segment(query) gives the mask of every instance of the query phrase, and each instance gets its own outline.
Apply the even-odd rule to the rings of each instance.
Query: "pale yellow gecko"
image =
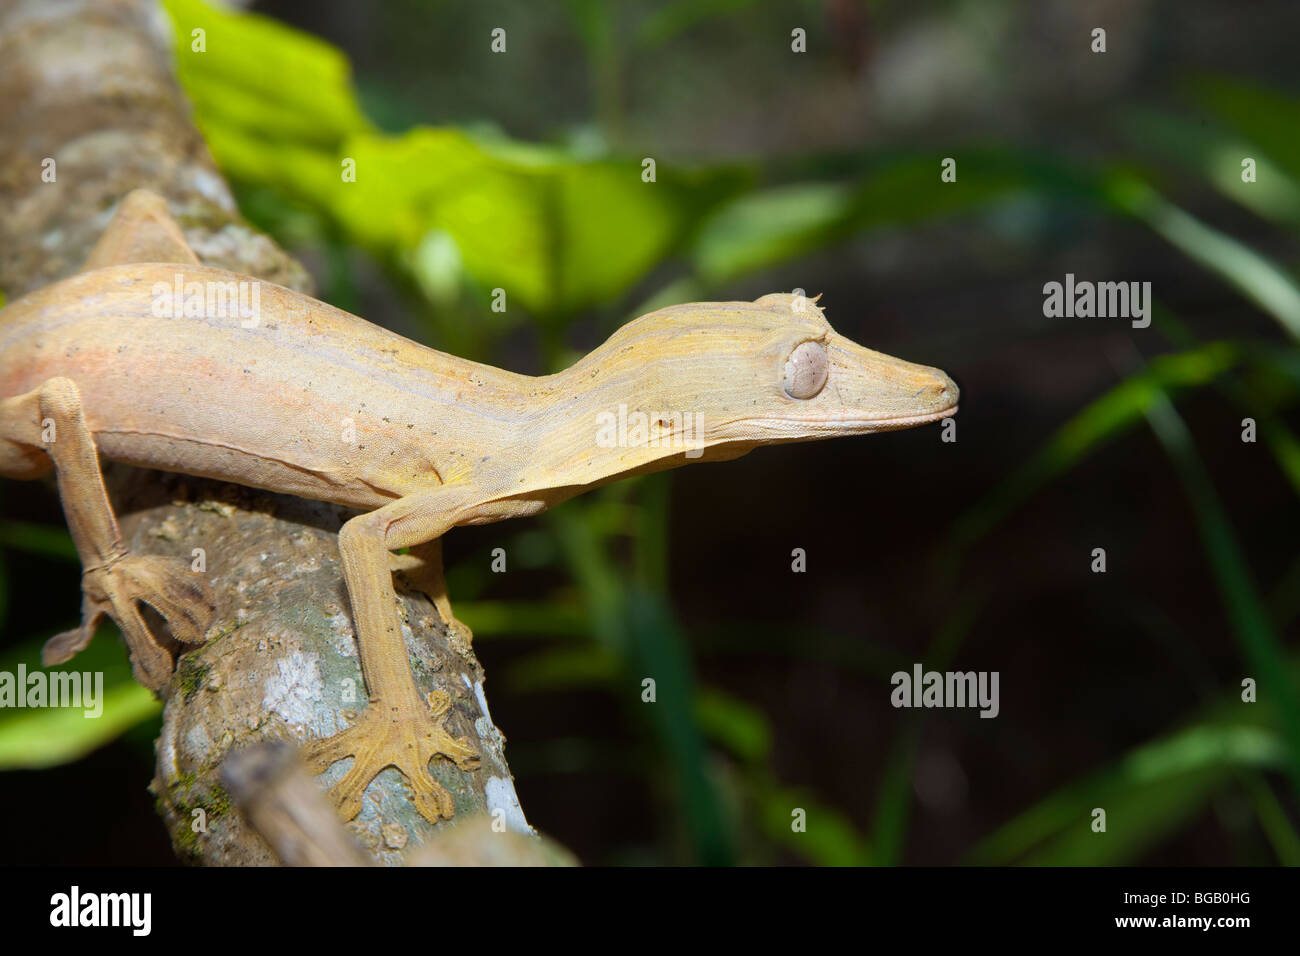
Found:
[[[689,463],[737,458],[757,446],[878,432],[934,421],[956,413],[958,390],[946,373],[865,349],[833,331],[816,302],[791,294],[769,294],[753,302],[692,303],[665,308],[633,320],[570,369],[540,378],[516,374],[432,350],[302,294],[257,282],[256,309],[241,312],[218,296],[254,279],[199,265],[159,195],[139,190],[126,197],[82,272],[10,303],[0,315],[0,476],[31,480],[54,469],[64,512],[84,568],[83,626],[47,642],[44,663],[61,663],[86,646],[100,617],[110,615],[125,635],[137,679],[154,690],[168,682],[174,662],[143,621],[136,602],[155,607],[181,642],[201,642],[213,611],[205,584],[186,564],[126,550],[102,480],[99,457],[365,509],[342,526],[339,544],[369,703],[352,727],[306,746],[303,757],[318,774],[349,755],[355,763],[330,792],[345,819],[355,816],[370,780],[389,765],[406,775],[418,810],[430,820],[453,815],[451,798],[427,770],[438,755],[472,770],[477,751],[444,729],[446,701],[421,700],[406,657],[392,575],[395,561],[405,561],[450,628],[469,634],[453,617],[443,581],[439,539],[449,528],[534,514],[610,480]]]

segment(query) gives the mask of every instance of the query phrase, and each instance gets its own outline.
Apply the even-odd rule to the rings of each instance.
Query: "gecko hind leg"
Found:
[[[130,553],[124,544],[104,486],[95,443],[83,415],[80,391],[71,379],[56,376],[29,393],[0,400],[0,476],[34,478],[54,467],[63,511],[83,566],[81,626],[51,638],[41,651],[44,666],[64,663],[89,644],[100,617],[113,617],[126,639],[136,680],[151,689],[161,688],[171,676],[172,654],[149,629],[139,605],[148,605],[163,617],[173,638],[186,643],[202,642],[214,609],[207,584],[177,559]]]
[[[301,751],[305,764],[319,775],[335,762],[352,756],[354,764],[329,793],[344,819],[353,819],[361,810],[364,791],[376,775],[388,767],[396,767],[407,779],[417,811],[431,822],[454,815],[453,799],[432,775],[428,764],[437,756],[445,757],[466,772],[478,768],[479,754],[467,737],[455,737],[446,727],[452,703],[442,691],[422,697],[413,677],[402,632],[392,574],[391,548],[425,543],[421,540],[394,542],[390,538],[394,526],[423,511],[417,495],[345,522],[339,536],[340,554],[357,637],[359,657],[370,702],[352,726],[328,738],[307,742]],[[444,529],[440,526],[425,537],[438,537]]]
[[[409,547],[409,554],[390,556],[393,571],[398,573],[408,588],[425,595],[435,606],[448,631],[448,636],[461,641],[467,646],[471,644],[473,635],[469,627],[455,617],[449,600],[443,567],[441,537],[434,540]]]

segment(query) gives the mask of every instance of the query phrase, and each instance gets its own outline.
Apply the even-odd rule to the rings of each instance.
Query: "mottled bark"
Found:
[[[208,643],[181,656],[171,684],[163,691],[165,714],[153,790],[177,851],[186,860],[214,864],[274,864],[276,856],[236,808],[218,777],[222,760],[230,751],[267,739],[303,740],[335,732],[366,704],[335,536],[346,511],[332,506],[186,477],[116,467],[109,469],[110,487],[129,547],[141,553],[175,555],[187,561],[201,547],[218,608]],[[140,186],[163,194],[202,262],[309,292],[310,279],[298,262],[243,221],[189,114],[189,106],[173,78],[168,19],[146,0],[0,0],[0,286],[9,300],[77,271],[123,195]],[[416,814],[399,772],[387,769],[370,788],[362,814],[348,828],[372,859],[395,864],[441,831],[448,861],[474,862],[474,845],[483,860],[530,862],[561,860],[563,851],[522,852],[518,833],[528,832],[502,751],[503,740],[487,713],[482,671],[471,650],[450,644],[436,610],[422,595],[402,594],[407,643],[420,691],[443,690],[453,701],[447,730],[475,740],[482,754],[481,769],[469,774],[439,760],[430,768],[455,799],[456,817],[435,827]],[[489,811],[516,833],[499,834],[474,816]],[[43,160],[55,160],[55,181],[42,181]],[[323,780],[341,777],[349,762],[341,762]]]

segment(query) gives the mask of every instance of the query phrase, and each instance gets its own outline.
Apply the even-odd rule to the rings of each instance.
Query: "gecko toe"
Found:
[[[411,788],[413,802],[420,815],[434,823],[441,818],[451,819],[455,813],[453,800],[447,790],[430,777],[426,771],[406,777]]]

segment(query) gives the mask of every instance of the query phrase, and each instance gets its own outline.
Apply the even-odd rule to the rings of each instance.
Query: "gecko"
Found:
[[[428,770],[437,757],[472,772],[480,756],[472,744],[446,729],[447,699],[418,694],[402,636],[393,571],[431,599],[448,629],[468,642],[471,633],[454,616],[443,577],[441,538],[449,529],[535,514],[607,482],[695,462],[732,460],[760,446],[882,432],[938,421],[956,413],[959,390],[947,373],[867,349],[833,331],[818,300],[781,292],[748,301],[691,303],[666,307],[634,319],[564,371],[539,377],[513,373],[428,348],[299,292],[200,264],[160,194],[137,189],[124,197],[80,272],[11,302],[0,313],[0,477],[34,480],[53,471],[60,501],[83,568],[81,626],[51,638],[41,651],[44,665],[61,664],[86,647],[104,615],[115,621],[124,637],[137,681],[158,692],[170,679],[175,661],[141,616],[140,603],[155,609],[180,644],[201,644],[216,611],[207,584],[182,560],[133,552],[125,546],[103,480],[100,458],[343,505],[362,512],[343,523],[337,539],[368,703],[350,727],[304,744],[303,761],[317,775],[350,756],[354,763],[329,792],[343,820],[355,818],[370,780],[390,765],[404,774],[417,810],[432,822],[454,815],[451,797]],[[256,309],[230,307],[240,283],[254,283]],[[634,427],[610,429],[611,415]]]

